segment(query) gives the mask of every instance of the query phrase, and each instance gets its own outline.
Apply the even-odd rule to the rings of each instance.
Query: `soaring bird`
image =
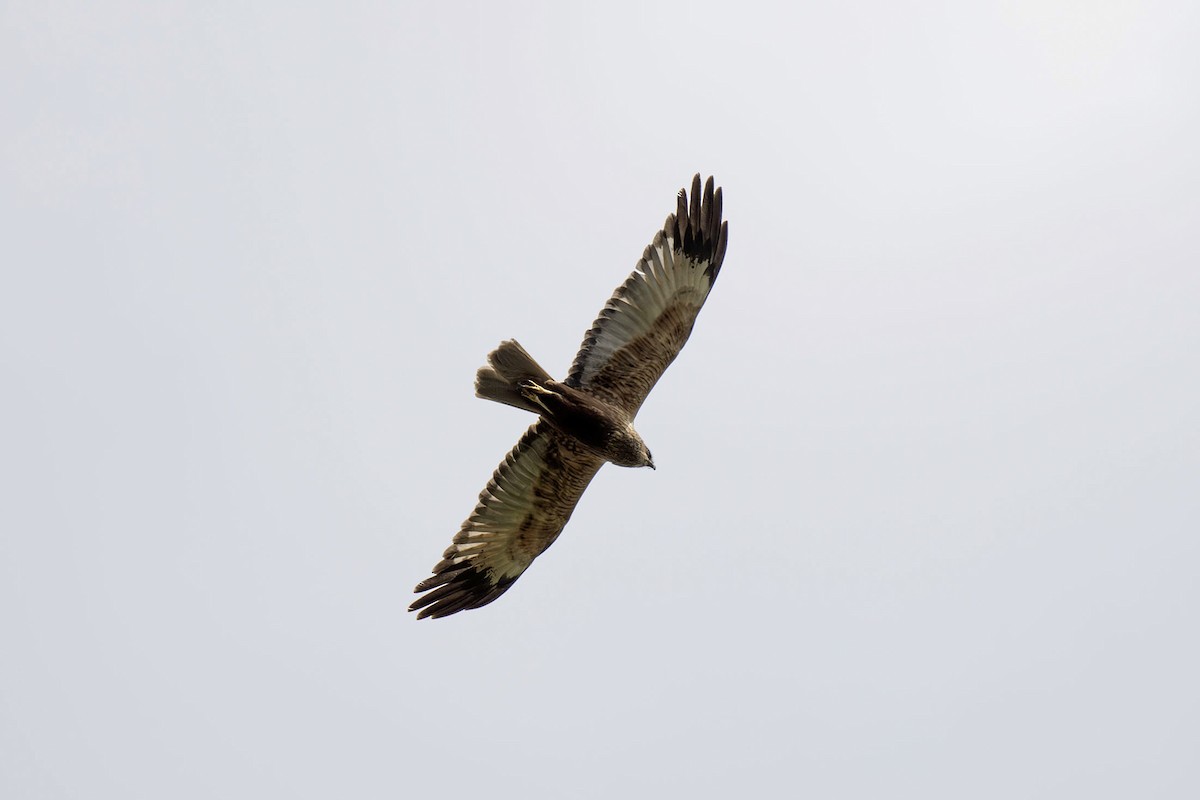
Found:
[[[587,333],[565,380],[556,381],[514,340],[503,341],[476,373],[476,396],[529,411],[539,416],[495,471],[474,508],[429,576],[414,588],[421,596],[409,606],[420,618],[444,616],[484,606],[501,596],[562,531],[586,487],[605,461],[626,467],[655,466],[650,452],[632,422],[651,389],[684,346],[720,270],[726,250],[728,229],[722,218],[722,192],[710,176],[702,189],[699,173],[692,180],[691,193],[679,190],[676,211],[668,216],[628,278],[614,292]]]

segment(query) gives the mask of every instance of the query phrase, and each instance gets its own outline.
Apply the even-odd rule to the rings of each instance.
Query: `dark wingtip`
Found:
[[[440,618],[466,610],[478,608],[493,602],[510,588],[517,578],[504,578],[494,581],[483,571],[471,566],[453,565],[442,568],[445,561],[435,567],[436,574],[418,584],[414,591],[426,593],[409,605],[408,612],[418,612],[417,619]]]
[[[723,262],[727,244],[727,223],[722,220],[723,195],[721,187],[716,187],[712,175],[701,185],[701,176],[698,172],[692,179],[690,198],[687,190],[681,189],[677,198],[677,208],[675,214],[669,215],[663,231],[674,239],[676,249],[692,259],[709,262],[706,271],[711,280],[715,280]]]

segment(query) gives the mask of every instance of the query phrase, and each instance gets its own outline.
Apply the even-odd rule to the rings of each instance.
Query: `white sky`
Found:
[[[0,353],[4,380],[0,455],[0,796],[16,798],[799,797],[840,798],[1191,797],[1200,795],[1200,433],[1200,54],[1195,3],[1026,2],[956,3],[677,4],[347,3],[317,11],[291,3],[6,3],[0,11]],[[564,375],[583,333],[696,171],[717,175],[732,233],[725,267],[689,345],[638,417],[659,471],[603,468],[561,538],[498,603],[419,625],[404,609],[528,418],[472,396],[473,373],[498,340],[516,336],[550,371]]]

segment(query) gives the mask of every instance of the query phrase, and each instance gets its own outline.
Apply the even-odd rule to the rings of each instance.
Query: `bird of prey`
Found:
[[[679,190],[676,211],[668,216],[626,281],[616,289],[587,333],[565,380],[556,382],[515,340],[503,341],[476,375],[476,395],[539,415],[490,479],[476,506],[428,577],[414,588],[421,596],[410,605],[419,617],[441,617],[486,605],[501,596],[562,531],[587,485],[606,461],[625,467],[654,466],[651,455],[632,422],[653,386],[683,347],[720,270],[727,246],[727,223],[722,222],[722,192],[709,177],[702,191],[699,173],[688,192]]]

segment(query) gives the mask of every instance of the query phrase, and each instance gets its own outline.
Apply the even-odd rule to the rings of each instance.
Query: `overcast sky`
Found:
[[[1200,367],[1200,14],[1195,3],[1010,1],[970,3],[653,4],[347,3],[315,11],[294,3],[6,3],[0,10],[0,404],[0,794],[7,798],[653,797],[976,798],[1200,797]],[[731,238],[724,268],[690,341],[637,418],[659,470],[602,469],[560,540],[494,605],[420,624],[404,610],[529,416],[473,397],[473,373],[500,339],[517,337],[551,373],[564,375],[584,332],[698,170],[723,185]]]

